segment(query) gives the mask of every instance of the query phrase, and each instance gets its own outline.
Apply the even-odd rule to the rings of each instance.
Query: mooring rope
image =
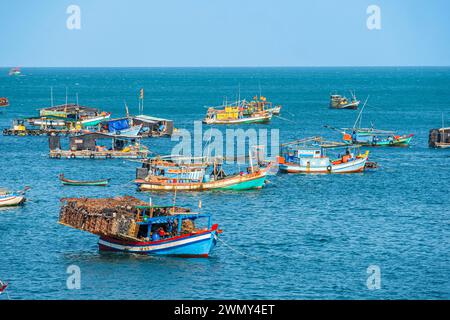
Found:
[[[262,260],[261,258],[255,257],[236,249],[223,240],[219,237],[217,237],[218,242],[219,241],[229,248],[233,251],[244,257],[249,258],[255,260]]]

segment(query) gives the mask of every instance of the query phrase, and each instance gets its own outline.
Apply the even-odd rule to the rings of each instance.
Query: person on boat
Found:
[[[346,154],[342,157],[342,163],[346,163],[351,159],[351,155],[349,151],[349,150],[346,150]]]

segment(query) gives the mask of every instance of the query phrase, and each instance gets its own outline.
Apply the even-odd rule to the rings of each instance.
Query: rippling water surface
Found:
[[[145,87],[145,113],[173,119],[176,127],[193,130],[193,120],[201,119],[206,110],[203,106],[220,104],[225,96],[235,98],[240,85],[241,96],[249,98],[261,91],[272,101],[283,105],[282,118],[275,118],[270,125],[260,125],[255,128],[279,128],[281,141],[315,135],[339,138],[322,125],[351,126],[358,111],[327,109],[329,92],[338,90],[347,94],[353,88],[361,98],[371,95],[362,121],[368,126],[372,121],[380,129],[396,129],[404,133],[415,133],[411,148],[371,149],[371,159],[380,163],[378,171],[363,174],[311,176],[297,175],[279,175],[270,177],[270,184],[261,191],[177,194],[177,204],[195,207],[201,197],[204,211],[213,213],[214,219],[224,231],[222,239],[209,259],[160,258],[98,253],[96,236],[62,226],[57,223],[60,197],[73,196],[103,197],[126,194],[148,199],[148,194],[138,193],[132,182],[136,163],[120,160],[52,160],[48,158],[48,143],[45,137],[0,137],[0,185],[14,189],[31,185],[26,206],[0,211],[0,279],[11,281],[9,292],[11,299],[310,299],[450,298],[450,214],[449,206],[450,150],[432,150],[427,147],[428,129],[441,126],[441,113],[450,116],[450,68],[362,68],[200,69],[23,69],[24,77],[8,78],[6,69],[0,69],[0,96],[7,96],[11,104],[0,116],[0,127],[8,127],[13,119],[36,115],[36,109],[50,105],[49,87],[53,86],[56,103],[64,103],[66,86],[71,102],[78,91],[80,104],[103,108],[119,115],[124,114],[123,99],[127,101],[131,111],[136,110],[138,88]],[[111,185],[105,188],[62,187],[56,177],[62,172],[67,176],[81,179],[112,178]],[[82,290],[68,290],[66,268],[74,264],[80,266]],[[367,268],[370,264],[381,267],[381,290],[367,290]],[[144,142],[157,153],[169,153],[176,142],[165,139],[149,139]],[[153,194],[154,203],[172,203],[173,194]]]

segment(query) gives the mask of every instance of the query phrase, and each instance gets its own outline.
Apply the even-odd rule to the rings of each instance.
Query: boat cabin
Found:
[[[193,232],[201,229],[196,224],[197,219],[207,220],[203,228],[205,230],[210,230],[212,227],[211,218],[211,214],[203,214],[191,212],[189,209],[171,206],[136,206],[137,212],[135,221],[139,227],[137,235],[137,239],[143,239],[146,241],[157,241],[168,238],[174,237],[185,234],[189,234]]]

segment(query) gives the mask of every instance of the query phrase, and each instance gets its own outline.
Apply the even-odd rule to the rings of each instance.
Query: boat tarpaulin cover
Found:
[[[126,129],[130,128],[129,127],[128,119],[121,119],[117,120],[113,120],[108,122],[108,128],[109,132],[114,132]]]

